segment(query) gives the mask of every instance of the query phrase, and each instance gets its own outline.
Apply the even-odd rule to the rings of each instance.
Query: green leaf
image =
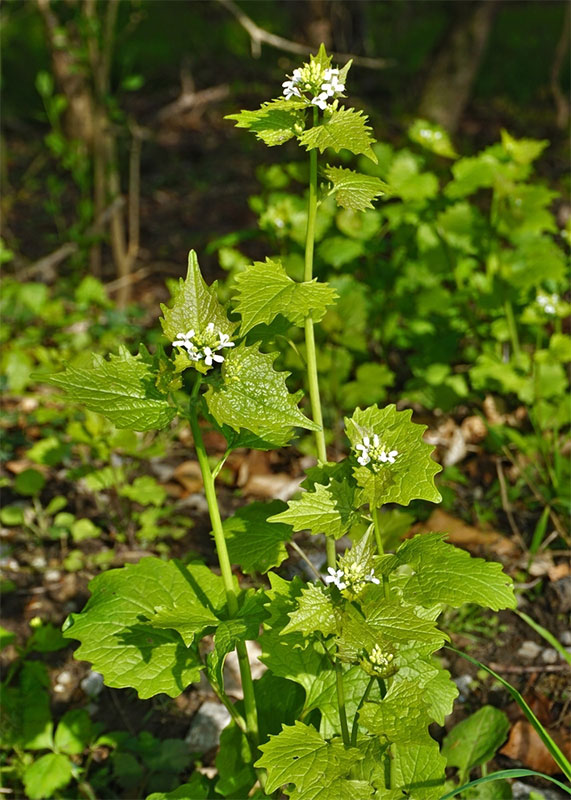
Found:
[[[472,768],[485,763],[491,759],[506,739],[510,726],[509,720],[504,712],[492,706],[485,705],[476,712],[456,725],[444,739],[441,754],[446,758],[448,767],[457,767],[463,774],[467,774]]]
[[[174,295],[172,307],[161,304],[163,316],[160,320],[165,336],[172,342],[187,331],[195,330],[199,336],[204,333],[209,324],[213,324],[216,332],[231,336],[236,325],[228,320],[225,309],[218,300],[215,281],[210,287],[205,283],[200,270],[196,253],[193,249],[189,254],[186,279],[181,279]],[[193,367],[203,373],[209,370],[203,361],[197,362],[191,361],[184,352],[178,352],[176,358],[176,370],[180,371],[188,367]]]
[[[84,709],[73,709],[66,712],[60,721],[55,732],[54,743],[55,750],[71,755],[77,755],[81,754],[93,736],[93,728],[88,712]]]
[[[446,533],[431,533],[418,535],[402,544],[395,555],[387,556],[380,560],[380,569],[385,575],[406,565],[412,568],[410,577],[403,578],[399,585],[407,601],[428,608],[441,603],[457,608],[465,603],[473,603],[496,610],[503,608],[516,608],[516,603],[511,579],[503,572],[501,564],[471,557],[469,553],[445,542]]]
[[[529,164],[539,157],[545,148],[549,146],[549,140],[520,139],[516,139],[509,134],[505,129],[501,129],[501,135],[502,145],[506,152],[517,162],[523,164]]]
[[[257,138],[269,146],[275,146],[280,145],[302,132],[304,127],[304,114],[303,110],[309,104],[304,100],[294,100],[277,99],[264,103],[259,109],[252,111],[244,110],[236,114],[227,115],[225,119],[235,120],[237,128],[244,128],[253,132]]]
[[[337,800],[342,797],[346,800],[364,800],[371,797],[374,788],[364,781],[351,781],[346,778],[352,766],[363,758],[363,754],[356,748],[345,748],[338,739],[328,744],[315,729],[297,721],[292,727],[284,726],[280,734],[270,737],[269,742],[259,747],[263,754],[255,766],[267,769],[268,778],[265,791],[270,794],[285,784],[294,784],[295,790],[288,795],[296,800]]]
[[[282,314],[293,324],[302,328],[305,321],[310,316],[316,323],[322,319],[328,306],[334,303],[337,293],[325,283],[320,283],[315,280],[299,283],[292,280],[287,274],[280,261],[267,259],[265,262],[255,262],[236,276],[237,292],[235,309],[242,317],[241,334],[245,334],[260,323],[270,324],[278,314]]]
[[[210,796],[210,783],[208,778],[198,772],[193,772],[188,782],[169,792],[154,792],[146,797],[146,800],[207,800]]]
[[[325,636],[336,632],[337,627],[335,610],[330,596],[321,584],[309,584],[302,592],[298,600],[298,607],[289,614],[290,622],[282,631],[282,635],[299,630],[304,636],[309,636],[318,631]]]
[[[315,707],[314,703],[326,687],[335,681],[335,674],[328,656],[321,645],[313,641],[309,642],[297,631],[282,636],[283,629],[290,623],[289,613],[296,610],[298,600],[305,585],[298,577],[289,582],[272,573],[268,573],[272,587],[268,594],[270,601],[268,609],[271,615],[265,626],[264,632],[260,638],[262,653],[261,660],[274,675],[290,680],[301,685],[306,693],[305,710]]]
[[[318,148],[322,154],[328,147],[338,152],[344,148],[355,154],[363,154],[377,164],[377,158],[371,147],[375,140],[367,123],[368,119],[364,112],[353,109],[340,108],[336,110],[326,111],[322,123],[306,130],[298,138],[301,144],[308,150]]]
[[[123,486],[118,490],[118,494],[142,505],[152,505],[158,507],[162,506],[166,500],[167,494],[166,490],[150,475],[144,475],[136,478],[132,484],[128,484]]]
[[[396,786],[405,791],[407,796],[416,800],[440,800],[444,783],[446,761],[440,754],[438,744],[426,734],[424,743],[395,743],[392,748],[393,759],[391,773],[391,785]]]
[[[24,661],[20,671],[18,688],[8,686],[3,689],[1,699],[0,729],[2,746],[7,747],[17,746],[29,750],[39,750],[53,747],[53,727],[48,689],[50,682],[46,665],[36,661]]]
[[[328,165],[323,172],[332,185],[332,190],[335,194],[336,201],[339,206],[357,211],[362,211],[373,207],[371,200],[391,192],[388,184],[376,177],[366,175],[341,167],[333,167]]]
[[[419,170],[418,159],[409,151],[404,150],[399,153],[393,161],[387,176],[387,181],[393,194],[399,197],[404,201],[419,202],[435,197],[438,192],[438,181],[435,174],[427,172],[422,174]]]
[[[75,368],[71,365],[62,373],[49,376],[42,379],[53,385],[64,389],[70,401],[77,402],[92,411],[102,414],[112,421],[116,427],[142,431],[161,429],[167,426],[176,414],[176,410],[168,403],[167,397],[156,388],[154,381],[154,374],[150,364],[139,355],[133,357],[125,348],[121,347],[118,356],[111,355],[108,361],[96,354],[92,355],[91,366]]]
[[[269,503],[252,503],[238,510],[235,514],[224,521],[223,526],[231,562],[239,565],[244,572],[251,573],[257,572],[265,573],[273,567],[279,566],[288,556],[285,543],[291,539],[292,531],[289,525],[272,523],[268,520],[285,507],[283,502],[276,500]]]
[[[411,421],[412,410],[397,411],[394,404],[381,409],[374,405],[364,410],[356,409],[352,417],[345,419],[346,431],[356,457],[363,453],[355,447],[362,444],[367,436],[371,444],[375,435],[379,437],[380,447],[385,449],[386,453],[397,451],[394,464],[375,460],[371,454],[370,464],[355,467],[353,473],[361,490],[358,496],[360,504],[367,502],[373,509],[390,502],[408,505],[413,498],[439,502],[441,497],[434,484],[434,477],[442,468],[431,457],[434,448],[421,439],[426,426],[416,424]]]
[[[296,426],[316,431],[319,427],[303,415],[297,406],[302,393],[290,394],[285,381],[289,373],[274,371],[273,364],[277,354],[266,354],[259,351],[257,347],[242,344],[230,351],[222,366],[222,380],[210,386],[205,396],[209,411],[220,425],[226,424],[238,431],[244,427],[263,439],[282,447],[291,437],[291,428]]]
[[[26,496],[33,496],[39,494],[45,485],[46,480],[43,474],[37,470],[31,468],[27,468],[18,474],[14,482],[14,490],[19,494]]]
[[[450,158],[457,158],[458,156],[445,129],[439,125],[423,119],[418,119],[408,128],[408,135],[410,139],[424,148],[438,155]]]
[[[73,775],[72,764],[66,755],[55,753],[50,753],[41,757],[25,769],[23,779],[27,797],[31,800],[41,800],[54,797],[54,793],[68,785]]]
[[[2,626],[0,626],[0,651],[14,642],[16,638],[16,634],[8,630]]]
[[[421,743],[426,739],[426,731],[432,720],[428,713],[424,698],[424,694],[416,682],[408,681],[401,681],[391,685],[385,697],[376,703],[366,702],[360,713],[360,723],[372,733],[378,736],[385,736],[392,742],[397,742],[406,744]]]
[[[313,491],[307,491],[302,494],[300,499],[288,501],[288,509],[271,518],[270,522],[290,524],[294,531],[310,530],[312,534],[322,533],[337,539],[341,538],[361,516],[354,510],[355,498],[355,489],[348,480],[337,481],[333,479],[326,485],[316,484]]]
[[[187,568],[175,561],[165,562],[157,558],[144,558],[139,563],[99,574],[90,584],[92,595],[82,613],[69,616],[64,635],[82,642],[75,657],[91,662],[94,669],[102,673],[108,686],[115,688],[133,687],[143,699],[162,692],[177,697],[190,684],[200,678],[200,660],[195,650],[185,646],[182,635],[190,639],[193,627],[198,634],[212,619],[212,625],[216,620],[215,613],[222,608],[224,595],[221,580],[205,567],[193,564]],[[179,625],[182,634],[168,627],[158,627],[162,625]]]

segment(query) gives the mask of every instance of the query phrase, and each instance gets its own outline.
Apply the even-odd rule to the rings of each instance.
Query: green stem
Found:
[[[327,461],[327,454],[318,377],[316,351],[313,319],[309,316],[305,321],[305,337],[307,360],[307,371],[311,410],[313,420],[320,428],[315,432],[317,455],[319,460],[324,463]],[[304,281],[311,281],[313,277],[313,268],[315,237],[315,228],[317,208],[317,174],[318,162],[317,149],[312,149],[310,153],[310,172],[307,226],[305,248],[304,273]],[[327,537],[326,542],[327,563],[329,567],[335,567],[336,561],[335,541]],[[318,110],[313,108],[313,126],[318,123]]]
[[[336,680],[337,698],[338,702],[340,723],[343,742],[346,747],[350,746],[350,739],[347,718],[345,702],[342,667],[340,662],[336,661],[335,666]]]
[[[380,509],[375,507],[372,511],[372,515],[374,524],[374,533],[378,552],[380,556],[384,556],[384,548],[382,540],[382,535],[380,521]],[[385,599],[388,600],[390,592],[389,588],[388,577],[383,574],[382,580]]]
[[[232,571],[217,500],[214,479],[211,472],[207,454],[198,421],[196,406],[197,397],[200,386],[200,379],[197,379],[191,398],[189,419],[194,441],[196,453],[201,471],[220,568],[225,590],[228,609],[231,617],[235,616],[238,611],[238,603]],[[243,690],[246,721],[250,741],[256,748],[259,738],[257,711],[250,665],[245,642],[238,640],[236,647]]]
[[[511,343],[513,351],[515,357],[518,358],[520,353],[520,347],[516,323],[512,305],[510,300],[507,298],[504,302],[504,311],[506,318]]]
[[[359,713],[362,707],[368,698],[371,690],[377,679],[373,676],[370,679],[368,684],[356,710],[351,733],[351,745],[356,746],[357,742]]]
[[[382,539],[381,529],[379,516],[380,514],[380,509],[374,508],[372,512],[373,519],[374,525],[374,530],[375,538],[379,555],[384,555],[384,549]]]

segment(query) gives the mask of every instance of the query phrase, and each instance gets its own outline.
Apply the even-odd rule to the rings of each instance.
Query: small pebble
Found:
[[[45,572],[44,577],[47,582],[55,582],[60,580],[61,576],[61,571],[54,569],[50,569]]]
[[[465,674],[453,679],[458,689],[459,693],[459,698],[460,702],[464,702],[467,698],[469,696],[471,687],[473,680],[472,676],[468,674]]]
[[[524,641],[517,652],[517,655],[520,659],[533,661],[538,657],[542,649],[540,645],[530,640],[526,640],[528,641]]]
[[[33,558],[31,562],[32,567],[37,570],[41,570],[45,568],[47,563],[45,558],[40,555]]]
[[[90,671],[86,676],[86,677],[81,680],[80,685],[83,691],[91,698],[96,697],[102,690],[104,683],[102,674],[95,671]]]
[[[552,648],[547,648],[543,650],[541,655],[542,661],[547,664],[553,664],[557,663],[559,659],[559,655],[556,649]]]
[[[571,631],[563,631],[560,637],[561,643],[565,646],[571,646]]]
[[[67,670],[63,670],[58,676],[56,680],[57,684],[66,685],[70,685],[73,680],[73,676],[71,672]]]
[[[202,705],[193,719],[188,733],[185,740],[188,745],[190,750],[194,752],[206,752],[216,747],[219,743],[221,731],[227,726],[231,718],[229,713],[226,708],[219,703],[207,701]]]

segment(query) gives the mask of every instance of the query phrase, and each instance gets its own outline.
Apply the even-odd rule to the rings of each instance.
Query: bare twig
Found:
[[[120,291],[126,284],[131,285],[147,277],[152,271],[152,269],[148,267],[143,267],[138,270],[130,273],[104,285],[107,293],[112,293],[116,291]]]
[[[307,555],[302,549],[295,541],[292,540],[286,543],[291,546],[307,565],[318,580],[323,581],[323,577],[315,567]]]
[[[231,93],[227,84],[223,84],[205,89],[197,92],[193,89],[183,84],[181,93],[178,98],[161,109],[157,114],[157,121],[162,123],[174,117],[187,112],[194,108],[223,100]]]
[[[250,36],[252,53],[253,57],[259,58],[261,54],[261,45],[265,44],[280,50],[301,55],[308,55],[314,49],[307,45],[295,42],[269,32],[261,28],[241,9],[231,0],[216,0],[231,13]],[[343,53],[332,53],[334,60],[341,62],[351,60],[357,65],[371,69],[383,69],[394,65],[394,59],[374,58]]]
[[[500,459],[496,459],[496,467],[499,481],[502,504],[503,509],[508,519],[513,535],[518,541],[523,552],[527,551],[527,547],[513,515],[510,500],[509,502],[505,477]]]
[[[71,255],[78,251],[79,245],[75,242],[67,242],[51,253],[34,262],[19,273],[22,280],[28,280],[34,276],[39,275],[47,282],[56,278],[54,268]],[[116,211],[124,205],[124,201],[122,197],[117,197],[113,203],[99,216],[91,227],[86,232],[86,236],[93,236],[101,233],[103,228]]]
[[[537,672],[563,672],[569,669],[568,664],[544,665],[511,665],[494,663],[490,663],[489,667],[496,672],[505,673],[512,673],[521,674]]]

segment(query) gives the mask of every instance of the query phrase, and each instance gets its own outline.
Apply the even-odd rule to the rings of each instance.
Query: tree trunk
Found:
[[[469,100],[472,86],[477,75],[488,40],[497,6],[496,0],[482,0],[474,9],[466,8],[458,22],[453,26],[441,47],[428,73],[418,111],[419,115],[440,124],[452,133],[456,130],[464,110]]]

